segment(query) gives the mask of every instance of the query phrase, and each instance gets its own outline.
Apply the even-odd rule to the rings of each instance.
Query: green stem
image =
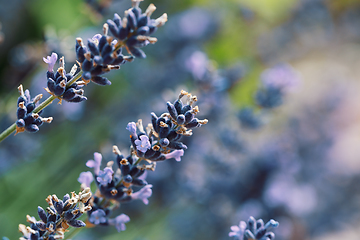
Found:
[[[53,100],[57,98],[57,97],[52,95],[52,96],[49,97],[39,105],[33,110],[33,113],[37,113],[39,112],[52,103]],[[0,134],[0,142],[2,141],[14,132],[15,132],[16,128],[16,123],[14,123],[1,133]],[[69,86],[76,82],[77,80],[81,78],[82,74],[82,70],[81,70],[68,82],[66,86]]]

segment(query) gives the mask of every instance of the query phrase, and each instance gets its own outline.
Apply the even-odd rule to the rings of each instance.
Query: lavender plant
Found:
[[[189,137],[193,135],[193,130],[207,123],[207,119],[201,120],[196,117],[200,109],[195,104],[197,97],[185,91],[181,91],[180,95],[173,103],[167,102],[167,111],[158,115],[151,112],[151,123],[144,127],[141,120],[129,123],[126,128],[130,133],[131,146],[129,155],[125,157],[116,145],[112,148],[116,156],[115,165],[113,161],[108,162],[105,168],[101,169],[102,157],[100,153],[94,153],[94,159],[87,162],[86,166],[93,168],[93,172],[82,172],[77,180],[82,184],[82,192],[68,194],[61,200],[55,195],[50,195],[46,200],[49,205],[45,212],[44,208],[38,207],[39,222],[33,217],[27,216],[30,227],[20,224],[19,229],[23,236],[19,239],[63,239],[69,227],[81,228],[85,226],[102,225],[106,226],[113,225],[119,232],[125,230],[125,224],[131,220],[127,215],[115,213],[121,204],[140,199],[144,204],[148,204],[148,199],[152,194],[152,185],[145,179],[146,171],[154,171],[158,162],[174,159],[179,162],[188,146],[182,140],[183,136]],[[59,61],[59,69],[53,71],[58,59],[56,52],[43,59],[48,65],[46,90],[51,96],[39,105],[42,95],[38,95],[31,99],[29,90],[24,91],[22,86],[18,87],[20,95],[18,99],[17,122],[0,134],[0,142],[14,132],[37,132],[43,122],[51,123],[52,117],[45,118],[40,116],[44,108],[48,106],[53,100],[58,99],[60,104],[64,101],[75,103],[86,101],[83,88],[91,82],[101,85],[110,85],[111,83],[103,74],[120,68],[120,66],[137,58],[146,58],[145,53],[140,49],[151,43],[155,43],[157,39],[150,36],[167,21],[166,13],[156,20],[149,18],[155,9],[155,5],[150,5],[143,14],[139,6],[140,0],[133,0],[132,8],[126,11],[123,20],[115,13],[113,20],[108,20],[103,29],[103,34],[97,34],[85,44],[81,38],[77,38],[75,47],[77,62],[68,74],[65,69],[64,56]],[[269,240],[274,239],[274,234],[268,231],[270,227],[275,227],[279,224],[273,220],[264,225],[263,220],[249,219],[246,229],[241,221],[239,228],[232,227],[232,231],[228,236],[240,239],[254,239]],[[270,108],[280,105],[278,100],[272,101],[268,94],[259,98],[263,105]],[[90,189],[93,180],[96,185],[96,190],[92,193]],[[87,213],[87,218],[85,222],[79,219],[83,213]],[[124,48],[131,55],[126,56],[122,53]]]

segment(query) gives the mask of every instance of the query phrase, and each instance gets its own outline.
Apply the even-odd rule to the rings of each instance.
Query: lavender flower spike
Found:
[[[149,141],[149,138],[145,135],[141,135],[140,138],[140,140],[135,140],[135,142],[137,150],[138,150],[144,153],[151,147],[151,145]]]
[[[48,70],[49,72],[53,72],[53,69],[56,62],[58,58],[58,55],[57,54],[53,52],[51,55],[52,56],[43,57],[43,61],[48,64]]]
[[[166,159],[174,158],[176,161],[180,162],[181,160],[181,156],[185,155],[184,154],[184,150],[182,149],[180,150],[175,150],[167,154],[165,154]]]
[[[148,205],[149,201],[148,199],[152,194],[152,188],[151,190],[152,185],[150,184],[148,184],[137,192],[136,192],[131,195],[132,199],[138,199],[142,200],[145,205]]]
[[[106,185],[112,181],[112,176],[114,172],[111,167],[106,167],[102,172],[100,169],[97,179],[98,182],[103,185]]]
[[[109,224],[110,224],[115,226],[118,232],[126,230],[125,222],[126,223],[130,221],[130,219],[127,215],[123,214],[121,214],[114,219],[109,219]]]
[[[99,175],[100,167],[102,159],[102,155],[99,153],[95,152],[94,155],[94,160],[89,160],[86,162],[86,166],[90,168],[94,168],[94,171],[95,175]]]
[[[94,180],[93,175],[90,171],[86,171],[88,172],[81,172],[79,178],[78,177],[78,182],[85,185],[86,187],[90,187],[91,182]]]

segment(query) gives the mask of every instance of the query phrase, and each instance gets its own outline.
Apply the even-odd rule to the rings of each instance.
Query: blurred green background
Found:
[[[10,136],[0,144],[0,236],[6,236],[11,240],[20,238],[17,228],[19,223],[25,223],[26,215],[36,216],[37,206],[46,206],[45,198],[50,194],[56,194],[60,197],[69,192],[79,190],[77,179],[80,172],[86,171],[85,162],[93,157],[93,152],[103,152],[105,160],[114,160],[110,148],[115,144],[122,149],[128,149],[130,143],[127,138],[126,122],[135,121],[140,117],[148,120],[150,112],[156,109],[143,108],[156,102],[160,97],[155,86],[163,82],[143,82],[133,79],[132,71],[139,71],[137,76],[141,76],[143,70],[149,68],[156,69],[162,62],[158,55],[172,56],[173,51],[165,44],[170,41],[165,29],[166,25],[155,34],[159,41],[153,46],[146,46],[147,60],[137,59],[132,63],[124,65],[120,71],[107,75],[113,85],[103,87],[91,85],[85,88],[85,94],[89,100],[80,107],[73,107],[68,104],[58,105],[56,100],[43,113],[43,117],[54,116],[52,125],[43,124],[38,134],[22,133],[16,136]],[[246,75],[229,90],[229,96],[235,109],[245,105],[253,105],[253,94],[258,85],[261,72],[273,64],[284,61],[291,63],[302,72],[304,78],[308,77],[304,84],[308,88],[300,92],[284,110],[275,113],[275,119],[279,120],[287,114],[297,112],[296,104],[304,100],[304,95],[317,96],[311,81],[321,80],[321,74],[328,69],[332,62],[327,61],[343,62],[345,66],[354,67],[360,62],[355,53],[359,53],[359,40],[358,35],[345,34],[341,31],[347,26],[336,28],[341,15],[350,9],[360,9],[360,0],[341,0],[323,1],[334,23],[333,36],[328,39],[324,36],[318,43],[315,35],[307,46],[307,40],[302,41],[302,33],[292,36],[279,46],[274,46],[273,42],[280,33],[273,30],[292,21],[294,12],[303,2],[299,0],[244,0],[210,1],[198,0],[170,1],[158,0],[153,2],[158,8],[154,15],[159,16],[165,11],[168,15],[170,25],[173,17],[189,9],[198,8],[211,12],[217,23],[216,29],[210,37],[204,40],[185,43],[199,45],[219,69],[230,67],[237,61],[246,64]],[[122,16],[124,10],[130,7],[130,1],[97,1],[110,5],[99,13],[83,0],[54,0],[8,1],[0,0],[0,20],[4,39],[0,46],[0,125],[2,131],[16,120],[16,112],[17,86],[21,83],[26,88],[42,91],[46,81],[46,67],[41,58],[48,55],[54,49],[64,54],[68,70],[75,58],[72,50],[75,44],[74,38],[79,36],[85,39],[97,31],[101,31],[103,23],[117,11]],[[177,239],[167,224],[169,212],[182,211],[181,198],[166,206],[155,195],[150,198],[150,206],[135,203],[135,215],[124,205],[123,211],[131,217],[125,232],[117,233],[113,228],[87,229],[75,239]],[[347,79],[353,79],[352,85],[357,91],[359,78],[355,70],[345,74]],[[182,84],[191,89],[196,87],[188,75]],[[172,90],[179,88],[175,82],[165,83],[165,87]],[[299,239],[301,235],[311,239],[315,238],[304,232],[290,239]],[[317,82],[316,89],[321,88],[329,82]],[[226,237],[229,227],[219,235]],[[145,1],[141,5],[143,9],[151,2]],[[274,123],[277,130],[281,120]],[[302,20],[307,21],[306,11]],[[40,92],[31,92],[33,96]],[[349,236],[347,240],[356,239]]]

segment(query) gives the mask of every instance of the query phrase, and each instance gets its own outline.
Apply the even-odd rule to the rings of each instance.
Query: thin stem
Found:
[[[46,107],[51,104],[53,100],[57,98],[57,97],[52,95],[52,96],[49,97],[39,105],[33,110],[33,113],[38,113]],[[0,142],[2,141],[10,135],[16,130],[16,123],[14,123],[1,133],[0,134]],[[69,86],[76,82],[77,80],[81,78],[82,74],[82,70],[80,70],[67,84],[66,86]]]

